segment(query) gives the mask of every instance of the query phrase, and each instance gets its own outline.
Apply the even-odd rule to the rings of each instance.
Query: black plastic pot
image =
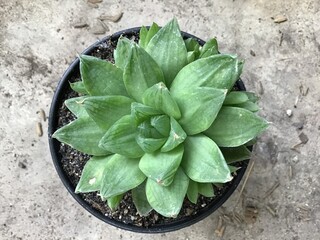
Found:
[[[209,204],[200,210],[196,215],[188,216],[182,219],[178,219],[171,222],[146,228],[126,224],[122,222],[119,222],[104,215],[82,199],[81,195],[75,194],[75,187],[70,180],[62,168],[61,159],[62,158],[59,152],[60,146],[61,143],[51,137],[58,127],[58,112],[63,103],[65,94],[69,91],[69,81],[74,74],[79,75],[79,59],[75,59],[66,71],[59,82],[52,101],[49,117],[49,122],[48,133],[50,149],[54,165],[60,178],[67,189],[76,201],[88,211],[96,217],[105,222],[119,228],[135,232],[146,233],[160,233],[174,231],[191,225],[203,219],[208,216],[220,207],[230,196],[234,192],[242,178],[247,168],[247,161],[237,173],[229,186],[225,190],[222,195],[217,197]],[[118,32],[110,36],[106,37],[92,45],[83,52],[83,54],[90,55],[97,46],[111,39],[112,40],[118,39],[122,35],[126,35],[128,36],[139,33],[140,27],[136,28],[133,28]],[[188,33],[182,32],[183,38],[189,38],[191,37],[195,39],[202,45],[206,42]],[[241,80],[238,80],[236,85],[239,90],[245,90],[245,86]]]

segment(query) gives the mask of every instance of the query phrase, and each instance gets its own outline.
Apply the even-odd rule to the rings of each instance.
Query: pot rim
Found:
[[[58,123],[58,112],[62,102],[63,93],[65,92],[69,83],[68,80],[77,70],[79,65],[79,58],[76,58],[67,69],[61,78],[58,84],[53,97],[49,113],[48,128],[48,137],[51,155],[56,170],[62,182],[72,196],[80,205],[97,218],[113,226],[129,231],[143,233],[163,233],[178,230],[192,225],[202,220],[211,214],[221,206],[233,193],[239,184],[246,170],[248,162],[242,166],[240,170],[237,171],[237,174],[232,181],[232,184],[217,198],[205,207],[199,210],[197,214],[178,219],[169,223],[165,223],[148,227],[148,228],[127,224],[108,217],[104,215],[99,211],[95,209],[78,194],[74,192],[75,188],[64,171],[61,165],[61,156],[59,153],[59,148],[61,143],[51,137],[54,132],[56,131]],[[135,33],[139,33],[140,27],[134,27],[117,32],[109,36],[107,36],[97,41],[82,52],[82,54],[90,54],[98,45],[111,39],[112,40],[119,38],[122,34],[131,35]],[[191,34],[181,31],[184,38],[194,38],[202,45],[206,42]],[[240,90],[245,91],[245,87],[240,78],[236,84]]]

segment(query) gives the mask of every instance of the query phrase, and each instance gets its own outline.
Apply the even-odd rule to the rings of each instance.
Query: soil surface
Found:
[[[168,218],[164,217],[153,210],[146,216],[140,216],[135,207],[132,199],[131,192],[127,192],[124,196],[118,208],[113,212],[101,198],[97,192],[87,193],[80,193],[81,197],[93,207],[106,216],[121,222],[131,225],[147,228],[153,226],[157,226],[183,219],[187,219],[197,214],[199,210],[205,208],[217,198],[220,198],[233,182],[232,180],[230,183],[222,184],[218,187],[213,185],[215,196],[211,198],[199,196],[197,204],[192,204],[186,197],[180,212],[176,218]],[[84,166],[91,156],[80,152],[65,144],[60,143],[61,165],[75,188],[80,179]],[[108,40],[96,46],[90,55],[114,63],[113,53],[117,44],[117,40]],[[76,119],[76,117],[62,104],[59,109],[58,129]],[[67,99],[80,96],[69,87],[68,87],[67,91],[62,102],[63,102]],[[68,81],[69,82],[80,81],[79,71],[75,71]],[[123,35],[126,37],[137,42],[139,37],[137,33],[133,35]],[[238,163],[235,165],[240,167],[248,163]],[[233,89],[238,90],[237,85]]]

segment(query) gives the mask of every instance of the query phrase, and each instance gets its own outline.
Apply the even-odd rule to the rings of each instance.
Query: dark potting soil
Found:
[[[148,216],[140,216],[135,207],[132,200],[131,193],[129,192],[125,194],[118,208],[114,212],[108,207],[106,202],[102,201],[97,192],[87,193],[81,193],[80,196],[94,208],[106,216],[125,223],[128,224],[146,228],[152,226],[175,221],[178,219],[182,219],[197,214],[199,210],[205,207],[213,201],[214,201],[216,197],[221,196],[224,192],[233,182],[224,184],[219,188],[213,184],[215,195],[215,197],[209,198],[203,196],[199,196],[197,204],[192,204],[186,197],[181,210],[177,218],[167,218],[162,216],[153,210],[149,214]],[[82,153],[65,144],[60,143],[60,147],[61,161],[63,168],[73,185],[76,186],[80,179],[81,174],[85,164],[90,158],[90,156]],[[108,41],[98,45],[91,54],[91,55],[114,63],[113,52],[118,42],[109,40]],[[76,117],[68,110],[64,104],[59,108],[59,118],[58,129],[76,119]],[[63,100],[80,96],[69,87],[69,88]],[[71,82],[80,81],[80,76],[78,70],[71,78],[69,81]],[[126,36],[135,41],[139,40],[137,35],[133,35],[131,36]],[[241,167],[243,163],[238,163],[237,166]]]

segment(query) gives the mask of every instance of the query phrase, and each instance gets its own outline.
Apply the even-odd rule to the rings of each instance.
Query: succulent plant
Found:
[[[202,46],[193,38],[183,39],[177,22],[175,18],[161,28],[155,23],[149,28],[141,27],[138,43],[123,37],[119,38],[114,54],[115,64],[90,56],[80,55],[80,65],[81,81],[71,83],[71,88],[80,93],[80,97],[67,99],[64,104],[76,116],[75,120],[59,129],[54,133],[53,137],[77,150],[92,156],[85,166],[75,192],[80,193],[98,191],[100,196],[113,209],[117,208],[124,194],[130,190],[134,203],[140,215],[146,215],[153,209],[165,217],[175,217],[179,212],[186,196],[193,204],[197,202],[199,195],[214,197],[214,184],[232,181],[232,172],[237,170],[231,163],[248,159],[250,152],[247,147],[267,126],[267,122],[254,113],[259,109],[256,104],[257,98],[254,93],[232,90],[242,71],[243,62],[234,55],[219,54],[216,39],[212,39]]]

